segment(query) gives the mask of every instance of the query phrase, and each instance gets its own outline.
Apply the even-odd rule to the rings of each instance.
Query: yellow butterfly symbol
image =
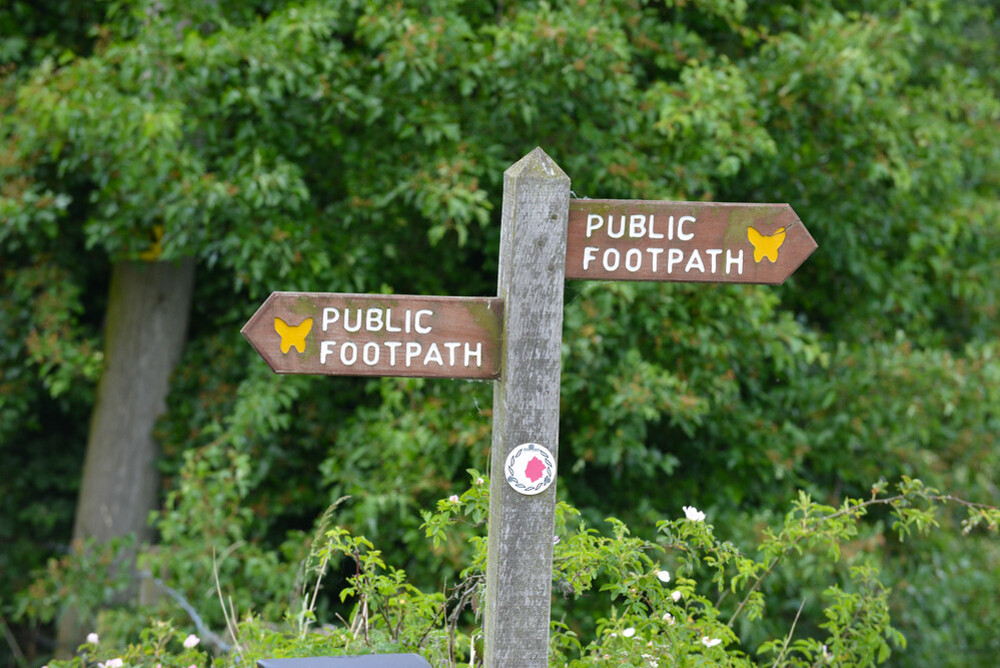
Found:
[[[784,227],[779,228],[774,234],[767,236],[760,233],[753,227],[748,227],[747,234],[749,240],[754,248],[754,259],[757,264],[765,257],[773,263],[777,261],[778,255],[778,250],[784,242],[786,234]]]
[[[298,325],[294,326],[288,325],[285,321],[277,317],[274,320],[274,326],[275,330],[281,337],[280,347],[282,353],[287,353],[293,346],[300,353],[305,352],[305,338],[311,330],[313,319],[308,318]]]

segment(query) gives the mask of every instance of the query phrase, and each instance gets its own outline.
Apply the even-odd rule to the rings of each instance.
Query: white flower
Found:
[[[452,495],[448,497],[448,501],[454,503],[459,503],[460,501],[459,496],[457,495]]]
[[[93,645],[97,645],[99,641],[99,637],[97,633],[92,633],[87,634],[87,642]]]
[[[195,634],[190,634],[183,642],[183,646],[189,649],[193,648],[199,644],[200,640]]]
[[[681,599],[682,595],[680,591],[678,590],[674,590],[676,591],[672,592],[671,597],[674,602],[678,602]]]
[[[673,615],[668,612],[663,614],[663,620],[667,622],[669,626],[675,623],[675,619]]]
[[[705,513],[692,506],[683,506],[683,510],[687,519],[691,521],[698,522],[702,522],[705,518]]]
[[[622,637],[630,638],[634,636],[636,631],[634,627],[628,627],[622,631]]]
[[[476,485],[480,485],[484,484],[484,479],[481,477],[477,477],[476,481],[475,482]]]
[[[665,570],[661,570],[657,572],[657,576],[660,581],[667,584],[670,580],[670,573]]]
[[[122,668],[124,665],[124,661],[120,658],[109,659],[106,663],[99,663],[98,665],[102,668]]]
[[[720,644],[722,642],[721,639],[713,638],[706,636],[701,639],[701,641],[706,647],[710,648]]]

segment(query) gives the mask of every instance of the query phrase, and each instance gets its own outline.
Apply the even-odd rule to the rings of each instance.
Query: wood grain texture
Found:
[[[285,374],[301,374],[457,378],[491,380],[498,377],[500,366],[500,340],[503,312],[502,300],[495,297],[467,297],[295,292],[273,292],[240,331],[274,372]]]
[[[782,203],[738,203],[571,199],[567,238],[566,277],[572,279],[777,284],[784,282],[818,246],[790,205]]]
[[[506,483],[503,472],[506,455],[526,441],[544,445],[557,457],[564,283],[570,179],[543,150],[537,148],[505,171],[498,284],[498,296],[504,300],[504,324],[501,378],[495,382],[486,596],[484,623],[485,666],[547,666],[552,584],[552,565],[556,485],[535,496],[522,496]]]

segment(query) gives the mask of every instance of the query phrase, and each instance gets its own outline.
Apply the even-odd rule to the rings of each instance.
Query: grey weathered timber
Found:
[[[486,601],[484,618],[485,666],[526,668],[547,665],[551,597],[556,485],[534,496],[522,496],[505,481],[504,463],[511,450],[524,443],[540,443],[557,456],[564,284],[570,179],[542,149],[538,147],[505,171],[497,296],[505,300],[500,379],[495,382],[494,401]]]

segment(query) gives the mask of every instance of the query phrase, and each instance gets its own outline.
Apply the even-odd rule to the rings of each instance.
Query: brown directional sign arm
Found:
[[[462,378],[471,379],[496,379],[500,370],[500,338],[503,313],[502,300],[494,297],[428,297],[420,296],[286,292],[274,292],[243,327],[241,332],[274,372],[285,374],[301,374]]]
[[[817,248],[816,243],[789,204],[766,204],[624,200],[593,200],[577,199],[570,202],[567,244],[566,276],[573,279],[781,284]]]
[[[782,284],[818,246],[789,204],[763,204],[621,200],[569,200],[570,178],[538,147],[505,172],[498,297],[456,297],[288,292],[272,292],[241,332],[274,372],[286,374],[441,377],[495,380],[490,517],[484,615],[484,666],[543,666],[547,665],[556,485],[525,492],[512,463],[523,452],[547,452],[557,458],[563,293],[565,279]]]

